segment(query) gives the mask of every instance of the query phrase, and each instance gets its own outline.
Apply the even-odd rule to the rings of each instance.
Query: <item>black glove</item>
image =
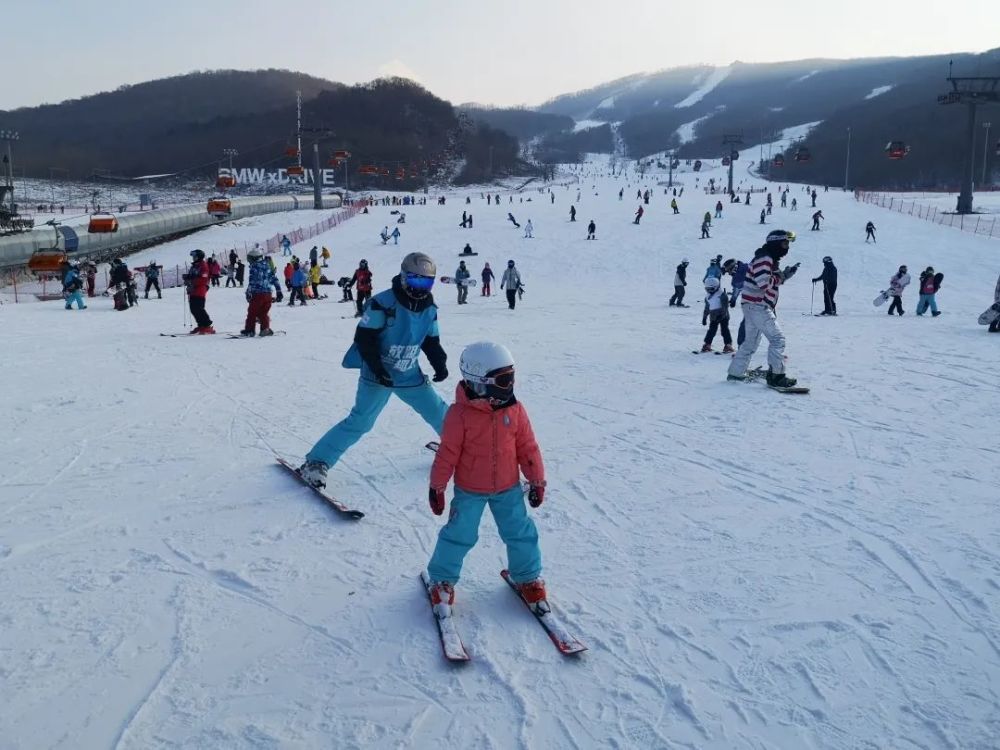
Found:
[[[435,373],[432,379],[435,382],[441,382],[446,380],[449,374],[446,367],[442,367],[434,371]]]
[[[730,308],[735,308],[735,307],[737,303],[737,299],[735,296],[731,299],[729,304]]]
[[[249,290],[248,289],[245,293],[245,297],[248,303],[249,302],[250,302],[253,296]]]
[[[393,382],[388,372],[383,369],[379,370],[380,371],[373,372],[373,374],[380,385],[387,387],[393,387]]]
[[[537,508],[544,502],[545,484],[539,485],[532,485],[529,490],[528,497],[529,503],[532,508]]]
[[[277,288],[276,293],[276,301],[279,303],[283,301],[283,294],[281,290]]]

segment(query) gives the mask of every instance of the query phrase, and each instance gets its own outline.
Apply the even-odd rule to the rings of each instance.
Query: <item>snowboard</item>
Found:
[[[463,282],[457,281],[454,277],[446,276],[442,276],[438,278],[442,283],[463,285],[473,287],[477,286],[478,282],[474,279],[468,279]]]
[[[341,501],[328,494],[325,490],[315,487],[309,483],[300,475],[296,466],[281,456],[275,455],[277,462],[295,476],[298,481],[309,488],[340,514],[345,517],[354,520],[362,519],[366,515],[361,511],[350,508]]]
[[[997,302],[992,305],[979,316],[977,320],[979,325],[989,325],[998,319],[1000,319],[1000,302]]]
[[[480,254],[477,252],[473,252],[469,253],[463,252],[458,254],[458,257],[464,257],[477,256]]]
[[[873,306],[877,307],[882,305],[888,300],[890,296],[888,290],[883,290],[873,301]]]
[[[759,367],[752,370],[748,371],[746,377],[746,382],[762,382],[768,387],[781,393],[792,394],[808,394],[810,391],[809,387],[797,385],[788,387],[774,386],[768,385],[766,381],[767,372],[763,367]]]

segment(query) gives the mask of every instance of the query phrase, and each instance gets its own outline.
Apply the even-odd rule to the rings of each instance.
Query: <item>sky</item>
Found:
[[[394,2],[343,2],[339,0],[172,0],[168,2],[37,0],[2,4],[5,27],[27,31],[4,36],[8,70],[18,70],[0,87],[0,110],[55,102],[195,70],[285,68],[353,85],[390,74],[412,78],[437,95],[454,103],[475,102],[500,106],[530,105],[627,75],[686,65],[777,61],[819,57],[846,58],[982,51],[1000,46],[1000,27],[993,0],[955,0],[919,6],[908,0],[839,0],[833,3],[814,0],[714,0],[710,3],[672,0],[630,0],[626,3],[589,0],[398,0]]]

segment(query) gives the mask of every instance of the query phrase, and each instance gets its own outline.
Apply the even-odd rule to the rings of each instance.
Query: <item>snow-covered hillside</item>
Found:
[[[748,206],[726,204],[708,240],[698,240],[701,217],[718,199],[698,189],[720,171],[682,172],[681,215],[672,215],[659,176],[603,177],[605,156],[578,185],[488,206],[478,191],[451,194],[446,206],[407,207],[400,246],[382,245],[377,232],[394,218],[381,206],[312,241],[333,251],[329,277],[347,276],[364,256],[384,289],[406,251],[428,251],[449,275],[466,241],[478,252],[472,272],[516,258],[527,290],[515,312],[476,291],[458,308],[453,286],[435,288],[451,376],[437,388],[451,400],[463,345],[485,337],[508,345],[518,361],[517,394],[530,413],[548,467],[549,493],[535,512],[553,605],[591,650],[574,660],[563,659],[499,577],[505,551],[488,516],[459,585],[455,619],[474,660],[458,670],[444,663],[419,576],[443,522],[427,508],[430,430],[397,399],[330,475],[331,489],[368,516],[344,522],[274,465],[272,450],[299,457],[353,404],[357,373],[339,366],[356,324],[336,296],[305,307],[274,307],[275,339],[161,338],[159,332],[183,330],[184,297],[178,289],[119,314],[104,297],[70,313],[59,302],[3,306],[4,459],[0,483],[0,748],[711,748],[995,748],[1000,731],[1000,527],[997,515],[1000,339],[974,322],[993,297],[1000,243],[854,202],[849,193],[819,193],[826,224],[812,233],[803,186],[790,186],[801,210],[779,209],[760,227],[761,194]],[[777,226],[800,233],[788,260],[803,266],[782,290],[778,314],[788,339],[788,372],[813,388],[809,396],[783,396],[761,385],[725,382],[728,357],[690,354],[702,341],[699,281],[711,256],[747,258]],[[938,319],[915,317],[915,283],[907,290],[901,319],[871,304],[901,262],[915,275],[929,264],[945,274]],[[839,318],[813,318],[812,284],[826,254],[840,267]],[[240,330],[246,306],[241,289],[211,290],[207,306],[218,330]],[[690,257],[688,309],[667,308],[676,264]],[[208,233],[144,252],[162,263],[183,262]],[[632,223],[637,188],[654,191],[640,227]],[[244,240],[247,226],[212,229],[221,246]],[[530,241],[505,220],[508,211],[536,228]],[[878,245],[863,243],[868,219],[878,227]],[[475,229],[458,228],[462,210],[474,213]],[[584,241],[589,219],[597,221],[597,242]]]

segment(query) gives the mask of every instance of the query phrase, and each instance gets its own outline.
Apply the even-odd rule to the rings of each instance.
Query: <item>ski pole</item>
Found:
[[[810,308],[810,312],[811,316],[813,314],[814,306],[815,288],[815,284],[813,284],[812,286],[811,301]]]

